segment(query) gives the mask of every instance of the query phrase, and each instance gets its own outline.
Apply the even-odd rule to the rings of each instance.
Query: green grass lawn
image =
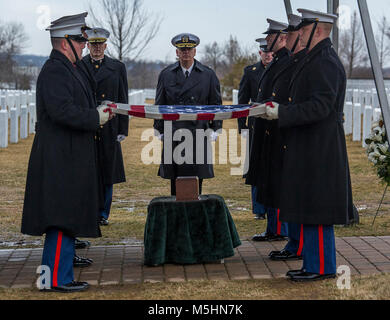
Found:
[[[152,120],[132,118],[130,125],[130,136],[122,143],[127,182],[114,187],[114,193],[110,225],[103,228],[103,237],[91,240],[95,244],[113,244],[142,242],[148,204],[154,197],[170,195],[170,181],[157,177],[158,165],[146,165],[142,163],[140,154],[142,150],[149,142],[141,142],[141,136],[143,131],[152,127]],[[8,247],[10,242],[18,247],[39,245],[41,239],[20,234],[20,227],[27,167],[33,136],[29,138],[0,151],[0,248]],[[354,201],[359,210],[361,218],[361,224],[350,228],[336,227],[336,236],[355,236],[390,235],[390,215],[389,196],[385,199],[385,203],[373,228],[372,222],[384,189],[367,158],[365,152],[360,143],[353,142],[347,137]],[[204,194],[218,194],[224,197],[236,224],[241,239],[248,239],[254,234],[265,230],[265,221],[255,221],[251,212],[250,187],[245,185],[241,176],[232,176],[230,172],[233,165],[223,165],[216,163],[215,168],[215,179],[204,181]],[[236,120],[224,121],[225,130],[236,128]],[[219,147],[216,146],[216,159],[219,158]]]

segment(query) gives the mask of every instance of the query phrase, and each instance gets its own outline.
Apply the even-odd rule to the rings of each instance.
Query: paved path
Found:
[[[288,270],[301,268],[302,261],[284,262],[273,262],[268,257],[268,253],[273,250],[280,250],[285,244],[284,242],[262,243],[243,241],[242,245],[236,249],[234,257],[226,259],[223,264],[183,265],[168,265],[152,268],[143,265],[143,246],[93,246],[87,249],[77,250],[79,255],[94,259],[94,263],[90,268],[75,269],[75,278],[80,281],[87,281],[92,285],[110,285],[161,282],[181,282],[195,280],[237,280],[284,278]],[[336,238],[337,256],[337,265],[349,265],[353,274],[377,274],[390,272],[390,236],[384,237],[360,237]],[[31,288],[35,286],[37,265],[40,265],[42,249],[19,249],[15,250],[0,250],[0,288]]]

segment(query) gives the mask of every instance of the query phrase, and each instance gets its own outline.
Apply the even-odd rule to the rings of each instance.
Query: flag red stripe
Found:
[[[163,120],[170,121],[176,121],[180,119],[180,115],[178,114],[163,114]]]
[[[233,112],[232,113],[232,119],[236,119],[246,117],[250,116],[249,115],[250,110],[248,108],[248,110]]]

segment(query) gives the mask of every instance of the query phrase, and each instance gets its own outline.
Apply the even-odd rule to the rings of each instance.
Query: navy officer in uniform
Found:
[[[217,131],[222,128],[222,121],[210,121],[206,120],[196,121],[172,121],[172,134],[169,139],[170,133],[164,131],[164,120],[156,120],[154,123],[154,128],[159,136],[164,142],[162,162],[159,169],[158,175],[163,178],[171,180],[171,195],[176,195],[176,178],[182,176],[197,176],[199,179],[199,193],[202,194],[202,187],[203,179],[210,179],[214,177],[213,166],[211,162],[211,141],[215,141],[218,135]],[[171,41],[172,45],[176,47],[176,54],[178,58],[178,62],[168,66],[160,73],[157,87],[155,105],[222,105],[219,81],[214,71],[201,63],[195,59],[196,49],[200,42],[198,37],[189,33],[184,33],[176,36]],[[183,163],[177,163],[174,154],[175,148],[185,140],[175,141],[172,138],[179,129],[189,129],[193,138],[192,159]],[[166,161],[164,154],[167,142],[170,146],[173,154],[170,161]],[[197,140],[196,133],[197,128],[209,132],[209,136]],[[202,161],[197,161],[197,148],[204,148],[204,156]]]
[[[90,53],[83,58],[83,61],[96,82],[95,86],[97,101],[98,105],[105,100],[126,104],[128,103],[128,88],[127,73],[125,65],[118,60],[108,57],[105,53],[107,46],[106,42],[111,34],[103,28],[92,28],[86,31],[88,38],[88,48]],[[104,207],[101,212],[100,224],[104,226],[107,225],[111,207],[113,192],[113,185],[125,182],[126,180],[121,147],[121,142],[128,136],[129,116],[118,115],[99,129],[98,136],[100,170],[104,191]]]
[[[271,125],[265,119],[257,118],[255,124],[250,151],[250,155],[249,168],[246,180],[247,184],[257,187],[257,201],[262,203],[259,199],[259,194],[267,190],[269,186],[264,186],[269,172],[266,165],[269,163],[269,149],[272,142],[271,130],[270,129]],[[289,25],[270,19],[266,19],[269,24],[268,30],[263,34],[267,34],[266,41],[267,39],[268,48],[274,55],[272,62],[268,65],[260,80],[258,94],[256,101],[260,103],[272,100],[272,85],[274,77],[283,67],[290,57],[290,52],[286,47],[286,29]],[[254,235],[252,241],[279,241],[284,240],[287,235],[287,224],[281,221],[278,208],[266,206],[267,218],[267,228],[265,232],[261,234]]]
[[[99,196],[96,141],[96,132],[100,125],[104,125],[111,117],[104,106],[96,108],[93,90],[86,84],[79,67],[81,56],[87,40],[83,37],[81,28],[85,26],[85,19],[87,12],[79,15],[63,17],[51,23],[49,28],[53,49],[49,58],[43,67],[37,81],[37,117],[36,132],[29,161],[21,229],[22,233],[37,236],[46,234],[42,259],[42,264],[50,269],[51,284],[45,283],[45,290],[64,292],[73,292],[88,289],[88,282],[74,282],[73,263],[75,252],[75,236],[100,237],[99,218]]]
[[[292,270],[288,274],[293,281],[306,282],[336,277],[336,255],[334,225],[345,225],[353,208],[350,185],[350,177],[343,121],[343,110],[346,87],[346,77],[344,68],[329,38],[333,25],[337,19],[335,15],[303,9],[297,9],[302,15],[300,34],[302,44],[308,49],[308,54],[299,64],[290,83],[290,98],[288,104],[270,103],[267,107],[267,119],[272,120],[279,119],[279,126],[284,132],[284,142],[283,167],[280,200],[281,220],[303,225],[303,266],[301,270]]]
[[[239,88],[238,99],[238,104],[246,104],[257,101],[256,100],[258,93],[259,82],[262,75],[267,66],[273,60],[273,54],[268,49],[267,43],[265,38],[256,39],[260,46],[259,54],[261,58],[261,61],[253,65],[247,66],[244,70],[244,74],[241,80]],[[238,119],[238,125],[239,133],[248,137],[249,133],[249,147],[251,144],[251,138],[253,133],[255,118],[253,117],[246,117]],[[265,209],[263,205],[256,201],[257,195],[257,190],[255,186],[252,186],[251,195],[252,193],[252,204],[253,212],[255,215],[255,219],[264,220],[265,218]],[[244,131],[242,130],[250,130],[248,131]]]

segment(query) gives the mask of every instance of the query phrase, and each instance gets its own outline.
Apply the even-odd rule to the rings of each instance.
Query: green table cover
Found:
[[[152,266],[170,263],[175,264],[193,264],[217,261],[229,257],[234,256],[234,248],[238,247],[241,243],[240,239],[233,220],[223,198],[217,195],[201,195],[199,201],[180,202],[176,202],[175,197],[162,197],[153,199],[148,206],[148,214],[144,234],[144,264]]]

